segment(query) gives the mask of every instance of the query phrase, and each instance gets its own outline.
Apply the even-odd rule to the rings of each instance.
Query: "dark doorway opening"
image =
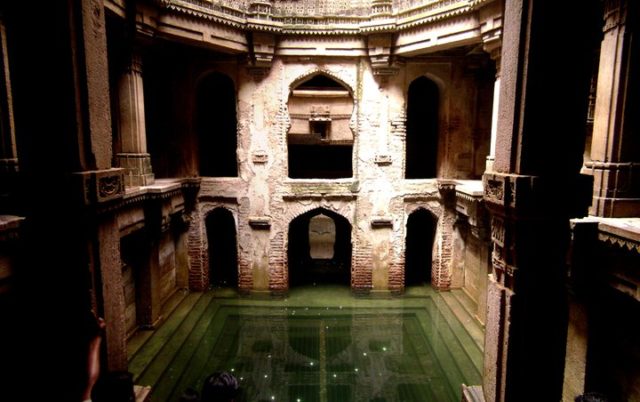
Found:
[[[299,216],[292,221],[289,226],[288,261],[290,286],[322,284],[339,284],[350,285],[351,259],[352,248],[351,243],[351,225],[345,217],[321,207]]]
[[[409,216],[406,227],[405,269],[405,286],[420,285],[424,283],[431,283],[432,252],[436,229],[436,220],[431,213],[424,209],[418,209]]]
[[[420,77],[412,82],[408,89],[406,136],[406,158],[405,179],[435,178],[437,174],[438,140],[439,94],[437,85],[425,77]]]
[[[238,281],[237,251],[235,221],[231,212],[223,208],[217,208],[208,215],[205,222],[208,242],[209,264],[209,276],[211,286],[220,287],[237,287]]]
[[[237,123],[235,90],[233,82],[228,76],[218,73],[213,73],[204,78],[199,85],[197,92],[196,129],[198,138],[199,160],[199,171],[201,176],[218,177],[237,177],[238,173],[237,164]]]
[[[297,145],[289,144],[289,169],[291,178],[324,178],[328,179],[341,178],[349,178],[353,176],[352,167],[352,145],[339,146],[333,145]]]

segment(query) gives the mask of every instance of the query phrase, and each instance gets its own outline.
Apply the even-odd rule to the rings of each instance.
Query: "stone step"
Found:
[[[475,321],[464,309],[450,292],[442,292],[438,301],[439,310],[449,325],[451,340],[451,350],[458,353],[462,352],[466,355],[468,359],[459,358],[462,363],[470,362],[472,363],[479,378],[475,380],[480,382],[483,366],[483,361],[482,342],[478,342],[478,338],[474,337],[473,332],[480,330],[480,335],[483,335],[480,328]],[[460,346],[460,350],[457,350],[456,346]],[[448,328],[442,327],[444,331]]]
[[[162,345],[162,347],[146,367],[137,380],[138,384],[152,386],[152,395],[161,377],[168,376],[174,370],[173,365],[173,361],[177,358],[184,343],[202,317],[212,299],[210,296],[202,295],[193,306],[191,310],[173,333],[170,339]]]
[[[194,355],[201,352],[200,347],[204,341],[203,338],[216,315],[219,308],[219,304],[213,300],[213,292],[208,292],[202,297],[209,300],[206,308],[200,312],[194,312],[199,315],[196,322],[180,347],[175,353],[174,357],[165,370],[157,379],[153,390],[154,399],[159,400],[172,400],[177,398],[190,384],[181,385],[184,375],[190,365]],[[167,397],[174,393],[177,395],[172,399]]]
[[[154,331],[148,331],[153,333],[136,352],[136,353],[130,356],[128,369],[134,376],[135,383],[150,363],[162,349],[165,343],[169,341],[175,332],[180,326],[185,318],[189,315],[193,307],[202,296],[202,293],[189,293],[182,301],[173,312],[159,328]]]
[[[452,289],[451,292],[465,309],[471,317],[477,320],[477,315],[478,305],[476,301],[463,289]]]
[[[148,340],[154,334],[155,330],[139,330],[127,341],[127,354],[129,361],[130,361],[140,349]],[[164,303],[161,314],[165,319],[170,317],[173,312],[180,304],[189,293],[189,291],[185,289],[179,289]]]
[[[484,345],[484,330],[479,321],[475,318],[475,314],[470,313],[463,303],[459,300],[465,296],[461,296],[462,291],[458,290],[446,292],[441,292],[440,295],[449,309],[464,327],[466,331],[476,344],[481,351],[483,351]]]

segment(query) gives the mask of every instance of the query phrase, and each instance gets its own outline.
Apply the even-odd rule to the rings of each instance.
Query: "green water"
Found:
[[[286,300],[262,300],[235,297],[234,292],[222,291],[188,295],[159,330],[142,340],[133,338],[130,348],[131,357],[129,367],[139,384],[153,386],[152,401],[176,401],[185,388],[190,387],[200,390],[204,377],[213,372],[225,370],[233,373],[239,380],[245,402],[275,401],[296,402],[391,402],[460,401],[460,384],[479,384],[481,380],[480,369],[482,362],[481,342],[466,331],[444,299],[427,287],[413,288],[404,297],[384,299],[354,298],[346,288],[332,287],[293,289]]]

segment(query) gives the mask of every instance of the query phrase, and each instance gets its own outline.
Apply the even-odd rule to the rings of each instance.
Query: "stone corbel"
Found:
[[[113,168],[105,170],[77,172],[73,174],[78,179],[81,192],[81,201],[86,206],[101,204],[116,200],[121,199],[124,194],[124,169],[118,168]]]
[[[261,79],[267,75],[271,67],[275,49],[275,34],[264,32],[253,31],[247,33],[249,48],[249,64],[248,69],[249,73],[256,78]]]
[[[392,76],[398,74],[399,68],[393,64],[393,50],[394,34],[390,32],[383,33],[376,33],[372,34],[367,37],[367,49],[374,75],[384,77]]]

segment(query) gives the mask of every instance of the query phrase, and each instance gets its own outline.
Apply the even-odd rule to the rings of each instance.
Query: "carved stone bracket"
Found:
[[[392,163],[392,159],[390,155],[386,154],[377,154],[375,158],[375,163],[382,166],[385,165],[391,165]]]
[[[249,45],[249,64],[248,71],[255,79],[261,79],[268,74],[271,67],[275,49],[275,35],[270,33],[255,31],[247,32],[247,36]]]
[[[252,160],[254,164],[264,164],[268,162],[268,155],[266,151],[262,150],[258,150],[253,152],[252,156]]]
[[[389,217],[373,217],[371,221],[371,226],[373,229],[386,228],[393,228],[393,220]]]
[[[81,199],[82,203],[87,206],[104,203],[122,198],[124,194],[124,175],[125,169],[116,168],[106,170],[78,172],[74,174],[80,182],[82,194]]]
[[[255,230],[270,230],[271,226],[271,217],[262,216],[260,217],[250,217],[249,220],[249,226]]]
[[[376,76],[389,77],[387,76],[397,75],[399,68],[393,65],[393,33],[389,32],[371,34],[367,38],[367,49],[374,75]]]

